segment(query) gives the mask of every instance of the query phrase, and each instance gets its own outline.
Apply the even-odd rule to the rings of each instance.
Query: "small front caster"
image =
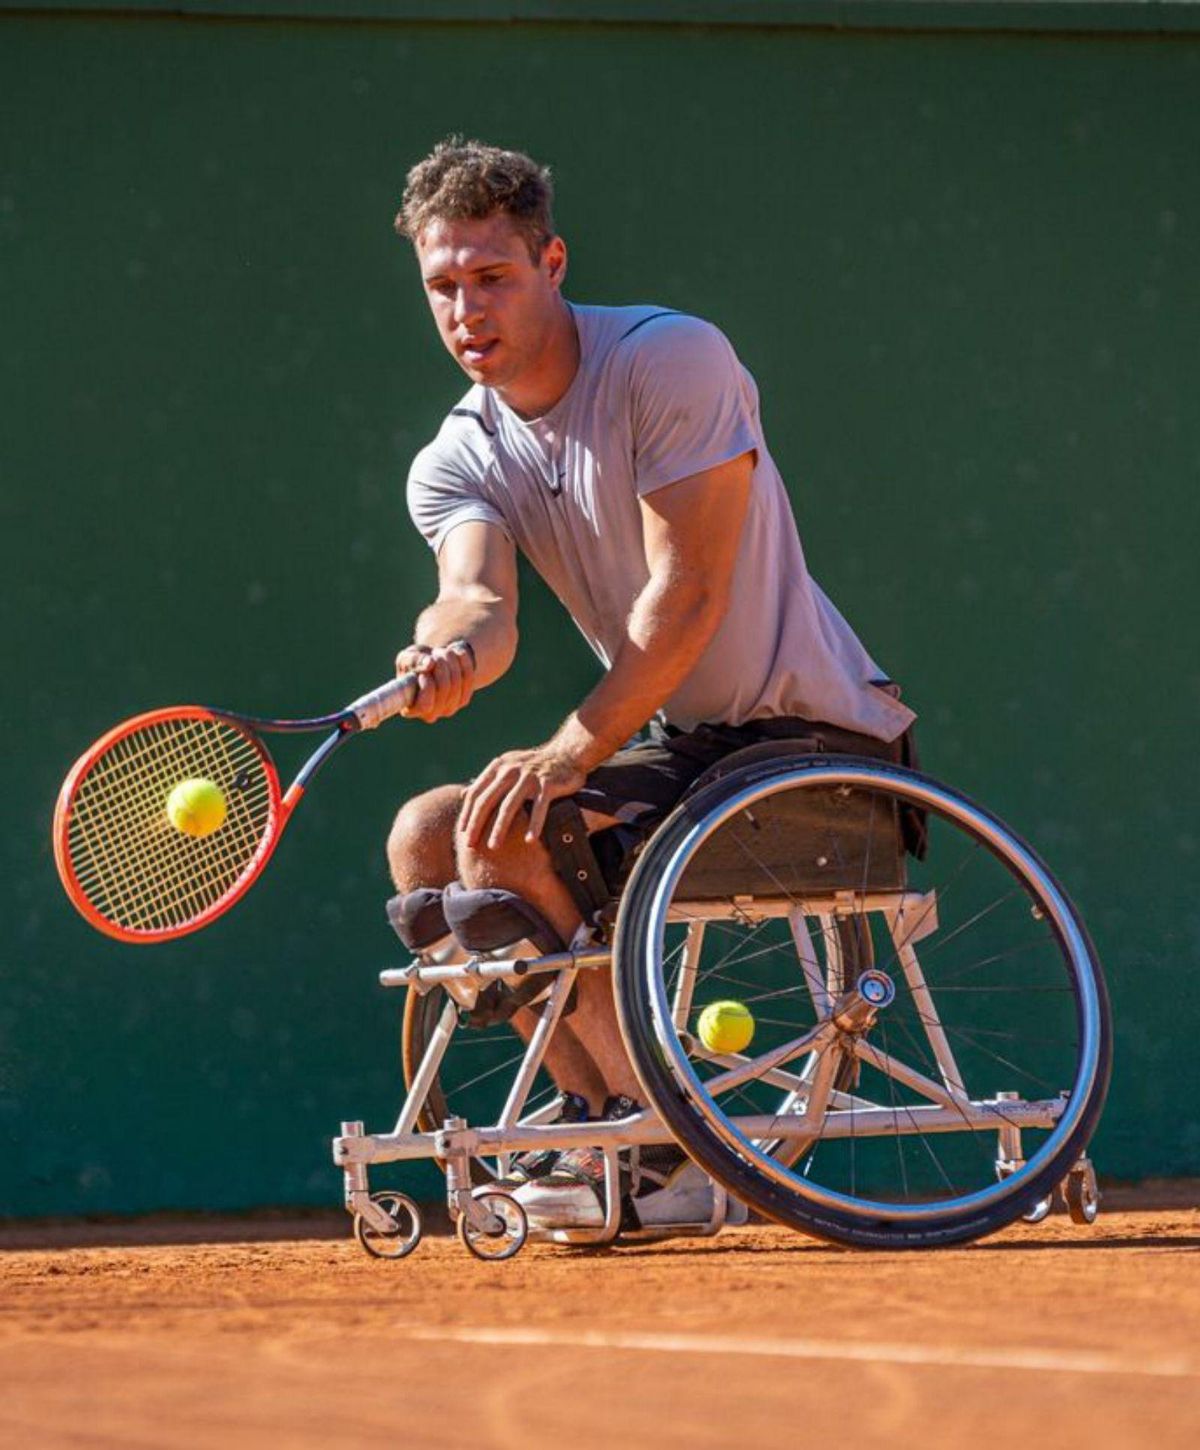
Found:
[[[1063,1193],[1071,1219],[1077,1224],[1090,1225],[1096,1221],[1099,1209],[1099,1194],[1095,1171],[1090,1159],[1084,1157],[1077,1162],[1063,1184]]]
[[[525,1244],[528,1233],[528,1220],[522,1205],[508,1194],[494,1191],[484,1191],[473,1194],[473,1203],[479,1213],[462,1212],[458,1217],[457,1234],[463,1245],[476,1257],[485,1261],[498,1262],[514,1257]],[[472,1217],[478,1218],[477,1225],[471,1222]]]
[[[367,1223],[361,1214],[354,1215],[354,1234],[362,1248],[372,1257],[384,1259],[402,1259],[417,1247],[422,1235],[422,1222],[417,1204],[406,1195],[398,1192],[383,1191],[371,1194],[371,1202],[379,1206],[389,1217],[394,1225],[394,1230],[383,1232]]]

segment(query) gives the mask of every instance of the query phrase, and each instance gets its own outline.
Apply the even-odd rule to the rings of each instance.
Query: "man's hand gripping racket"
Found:
[[[333,714],[298,720],[265,719],[199,706],[176,706],[144,713],[113,728],[86,750],[64,780],[54,816],[53,837],[56,865],[69,898],[84,917],[99,930],[125,942],[148,943],[172,940],[209,924],[233,905],[261,874],[292,814],[318,770],[346,740],[407,710],[417,699],[421,672],[410,670]],[[285,792],[261,734],[328,731]]]

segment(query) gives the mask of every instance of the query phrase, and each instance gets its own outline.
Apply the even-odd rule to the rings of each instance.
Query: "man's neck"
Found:
[[[560,297],[557,312],[536,368],[528,371],[512,385],[497,389],[498,397],[522,419],[529,420],[544,416],[558,403],[571,386],[579,367],[581,351],[577,325],[571,307]]]

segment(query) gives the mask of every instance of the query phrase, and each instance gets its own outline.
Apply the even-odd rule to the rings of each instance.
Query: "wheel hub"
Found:
[[[841,1032],[858,1036],[870,1029],[875,1023],[879,1010],[889,1005],[895,999],[895,986],[889,975],[872,967],[861,974],[855,986],[841,996],[834,1004],[832,1014],[834,1023]]]
[[[858,990],[862,996],[875,1009],[890,1005],[896,994],[895,984],[887,973],[871,967],[860,975],[857,985]]]

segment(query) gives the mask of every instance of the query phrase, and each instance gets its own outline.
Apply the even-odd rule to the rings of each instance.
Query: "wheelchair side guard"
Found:
[[[894,742],[875,741],[878,750],[865,747],[863,737],[830,726],[820,725],[809,735],[764,740],[732,752],[707,768],[684,792],[681,801],[690,802],[707,787],[736,771],[755,766],[770,767],[803,757],[815,757],[814,763],[825,763],[833,756],[882,761],[920,772],[921,767],[914,734],[911,726]],[[925,860],[928,848],[927,812],[906,801],[900,808],[898,824],[904,851],[918,860]]]

